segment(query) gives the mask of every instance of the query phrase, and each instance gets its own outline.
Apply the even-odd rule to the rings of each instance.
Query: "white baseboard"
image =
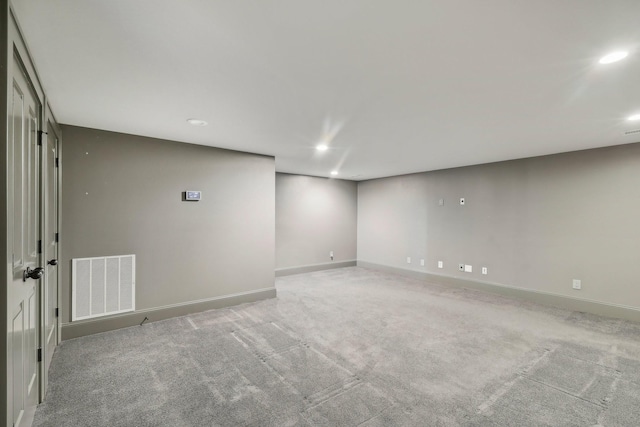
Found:
[[[514,297],[546,305],[576,311],[640,322],[640,309],[633,307],[578,298],[557,294],[527,289],[495,283],[479,281],[429,273],[358,260],[357,265],[361,267],[397,274],[433,283],[477,290],[498,294],[504,296]]]

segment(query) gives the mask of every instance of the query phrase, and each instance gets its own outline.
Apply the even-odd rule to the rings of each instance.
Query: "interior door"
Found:
[[[57,305],[58,297],[58,247],[57,228],[58,220],[57,215],[58,203],[57,160],[58,138],[56,126],[47,120],[47,134],[42,147],[43,181],[43,254],[45,265],[43,290],[41,300],[42,304],[43,352],[42,383],[42,399],[46,391],[48,379],[47,374],[58,339]]]
[[[26,74],[21,66],[20,58],[16,55],[13,62],[9,132],[10,142],[10,164],[9,177],[13,210],[10,214],[10,225],[12,233],[9,244],[11,248],[13,277],[8,289],[8,360],[9,370],[8,375],[9,409],[14,426],[30,426],[39,397],[39,378],[37,354],[40,328],[38,292],[43,271],[40,267],[40,258],[38,244],[40,239],[39,206],[40,193],[39,174],[39,158],[38,135],[41,106]]]

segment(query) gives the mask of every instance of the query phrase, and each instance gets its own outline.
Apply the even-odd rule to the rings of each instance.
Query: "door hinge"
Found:
[[[48,133],[41,130],[39,131],[38,132],[38,145],[42,146],[42,135],[48,135],[46,134]]]
[[[59,242],[59,234],[57,231],[55,234],[55,242]]]
[[[38,245],[37,250],[40,255],[42,252],[42,240],[38,240]]]
[[[55,308],[54,313],[56,318],[60,317],[59,316],[59,308]]]
[[[55,159],[55,167],[59,167],[59,159],[57,156]]]
[[[38,348],[37,351],[37,362],[42,362],[42,348]]]

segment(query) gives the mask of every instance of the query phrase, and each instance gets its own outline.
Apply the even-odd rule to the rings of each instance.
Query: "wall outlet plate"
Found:
[[[440,198],[438,203],[440,207],[441,206],[444,206],[444,199],[442,198]]]
[[[573,289],[577,290],[581,290],[581,280],[577,279],[573,279],[573,286],[572,284]]]
[[[439,262],[437,264],[438,268],[442,269],[443,267],[443,261],[437,261]]]
[[[406,260],[408,265],[409,264],[411,263],[411,257],[407,257]]]
[[[482,273],[483,275],[487,275],[488,273],[488,268],[486,267],[482,267]]]
[[[183,201],[200,201],[201,199],[201,191],[191,190],[187,190],[182,193],[183,197]]]
[[[460,198],[460,205],[465,205],[465,198]]]
[[[425,260],[423,259],[420,260],[420,265],[423,266],[425,265]]]
[[[465,265],[463,264],[459,264],[458,268],[460,271],[464,271]]]
[[[465,265],[464,267],[464,271],[467,272],[472,272],[472,265]]]

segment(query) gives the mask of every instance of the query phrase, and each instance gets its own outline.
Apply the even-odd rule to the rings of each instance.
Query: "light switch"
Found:
[[[183,193],[183,197],[185,201],[200,201],[201,199],[201,191],[188,190],[184,192]]]

